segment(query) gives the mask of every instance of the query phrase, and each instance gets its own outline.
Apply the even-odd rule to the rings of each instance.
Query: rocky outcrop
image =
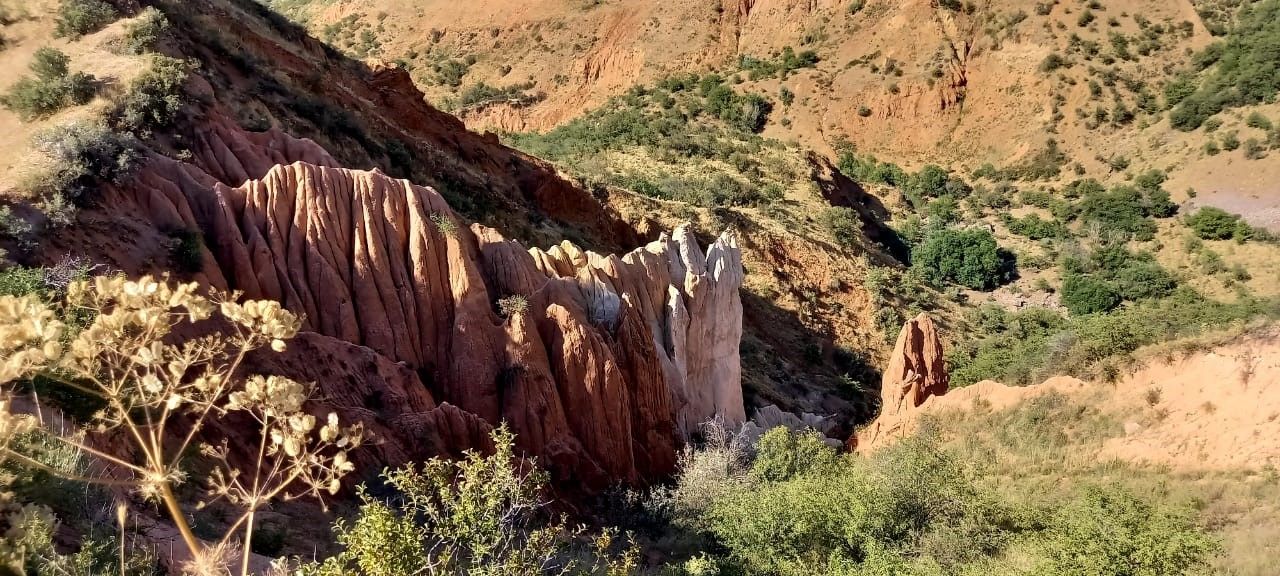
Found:
[[[866,450],[889,439],[901,436],[902,424],[929,397],[946,395],[948,389],[949,377],[946,370],[942,344],[934,324],[928,315],[922,313],[904,323],[888,364],[882,374],[881,399],[881,411],[878,417],[867,426],[850,437],[849,444],[852,449]]]
[[[756,410],[751,419],[742,426],[741,434],[749,443],[754,445],[765,432],[777,427],[784,427],[794,432],[815,431],[820,434],[824,443],[833,448],[839,448],[845,443],[835,438],[829,436],[837,424],[830,418],[806,412],[798,414],[784,411],[775,405],[768,405]]]
[[[203,240],[196,278],[216,289],[241,291],[247,298],[276,300],[305,318],[304,333],[285,354],[257,357],[258,368],[318,383],[321,402],[367,424],[383,440],[364,456],[382,466],[485,446],[491,427],[508,422],[523,449],[542,458],[557,477],[597,489],[615,481],[641,482],[672,471],[679,443],[703,421],[718,416],[735,425],[745,420],[738,352],[743,320],[738,290],[744,275],[735,236],[723,233],[704,253],[690,229],[681,228],[623,256],[595,254],[567,242],[547,250],[527,249],[486,227],[462,223],[436,191],[382,174],[300,162],[273,166],[260,177],[234,187],[192,165],[155,156],[131,183],[106,187],[100,207],[86,212],[75,230],[59,240],[61,250],[82,253],[132,274],[166,268],[173,231],[198,231]],[[292,151],[327,164],[323,151],[278,134],[259,141],[212,133],[205,161],[232,177],[261,167],[241,157],[285,159]]]

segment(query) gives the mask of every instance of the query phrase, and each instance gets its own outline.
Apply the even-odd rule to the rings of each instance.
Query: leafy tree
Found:
[[[919,270],[927,281],[936,285],[953,283],[977,290],[989,290],[1003,281],[1006,276],[1004,259],[998,249],[996,241],[989,231],[979,228],[960,229],[944,228],[931,231],[912,255],[912,267]]]
[[[1110,284],[1093,276],[1076,274],[1068,276],[1063,283],[1061,291],[1061,302],[1073,314],[1082,315],[1109,311],[1115,308],[1121,302],[1121,297]]]
[[[1186,218],[1186,224],[1202,239],[1221,240],[1234,238],[1240,230],[1242,222],[1240,217],[1216,207],[1206,206]]]
[[[1155,224],[1149,217],[1154,212],[1150,202],[1138,189],[1128,186],[1118,186],[1105,193],[1095,193],[1086,195],[1080,205],[1080,218],[1086,222],[1095,224],[1104,232],[1145,240],[1153,236],[1156,228]]]

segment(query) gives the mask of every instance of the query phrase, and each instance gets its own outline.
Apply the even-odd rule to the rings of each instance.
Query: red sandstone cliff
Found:
[[[744,276],[735,237],[726,232],[703,253],[690,230],[681,228],[623,256],[588,253],[567,242],[547,250],[527,249],[490,228],[462,223],[436,191],[379,173],[342,169],[317,145],[276,132],[249,135],[233,128],[210,131],[195,152],[199,166],[154,155],[129,183],[105,186],[99,203],[46,249],[81,253],[132,274],[165,268],[172,231],[199,231],[204,240],[198,279],[215,288],[242,291],[246,297],[277,300],[305,317],[304,333],[284,355],[256,357],[254,367],[317,382],[321,402],[367,424],[383,441],[362,457],[375,466],[487,446],[487,431],[505,420],[523,448],[542,459],[558,478],[598,489],[613,481],[644,481],[672,471],[681,440],[701,422],[719,414],[732,423],[744,420],[738,351],[742,317],[738,289]],[[496,301],[519,296],[528,305],[504,318]],[[252,178],[235,187],[225,182],[243,177]]]

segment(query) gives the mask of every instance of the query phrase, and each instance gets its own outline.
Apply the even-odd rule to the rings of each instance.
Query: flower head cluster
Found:
[[[209,437],[209,424],[218,418],[245,418],[256,423],[261,449],[245,458],[238,451],[234,458],[226,443],[203,450],[221,463],[209,477],[210,495],[244,506],[249,514],[277,498],[338,491],[341,478],[355,469],[347,453],[362,442],[362,428],[341,426],[335,413],[322,420],[304,410],[311,386],[278,376],[241,377],[243,359],[253,350],[267,346],[280,352],[301,327],[301,320],[278,303],[267,301],[234,302],[236,295],[203,295],[196,283],[175,284],[148,276],[135,280],[114,276],[70,283],[62,307],[51,307],[34,297],[0,297],[0,384],[35,375],[50,376],[81,392],[99,397],[106,406],[95,415],[99,429],[122,428],[137,442],[121,457],[76,442],[74,446],[133,474],[138,491],[163,501],[194,555],[204,547],[193,537],[171,488],[184,480],[182,462],[188,447]],[[15,453],[3,440],[27,430],[30,424],[9,415],[6,402],[0,401],[0,454]],[[88,325],[74,335],[61,318],[85,318]],[[204,323],[218,313],[226,324]],[[208,333],[200,337],[185,336],[192,331]]]
[[[21,377],[32,370],[58,358],[62,352],[61,338],[65,327],[56,317],[53,311],[38,299],[30,296],[25,297],[3,296],[0,300],[0,366],[0,383],[8,382]]]
[[[251,301],[240,304],[230,301],[221,303],[221,312],[224,317],[248,329],[256,335],[270,339],[272,349],[279,352],[284,350],[284,340],[294,337],[301,326],[301,320],[295,315],[282,307],[277,301]]]

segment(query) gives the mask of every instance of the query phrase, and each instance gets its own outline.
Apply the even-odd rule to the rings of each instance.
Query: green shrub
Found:
[[[1250,127],[1260,129],[1265,131],[1273,129],[1273,126],[1271,120],[1261,113],[1257,111],[1252,111],[1246,120],[1246,125]]]
[[[0,272],[0,295],[9,296],[21,296],[45,293],[47,287],[44,281],[44,271],[40,268],[29,268],[18,266],[12,266]]]
[[[1063,56],[1056,52],[1047,55],[1038,67],[1039,71],[1043,73],[1050,73],[1067,66],[1068,62]]]
[[[1221,145],[1224,150],[1229,151],[1233,151],[1239,148],[1241,143],[1236,132],[1234,130],[1223,135]]]
[[[1260,301],[1246,298],[1230,304],[1209,300],[1186,287],[1178,287],[1166,297],[1139,301],[1107,314],[1077,315],[1067,319],[1050,310],[1032,308],[1002,317],[999,322],[983,326],[981,336],[954,345],[947,355],[953,386],[963,386],[988,378],[1011,384],[1032,384],[1054,375],[1091,376],[1090,371],[1100,363],[1114,356],[1129,353],[1141,346],[1171,339],[1191,336],[1236,322],[1262,317],[1275,318],[1280,312],[1280,302],[1273,300]]]
[[[1069,231],[1064,223],[1056,219],[1045,220],[1037,214],[1033,213],[1021,218],[1005,217],[1004,223],[1010,232],[1036,240],[1051,238],[1063,238],[1070,235]]]
[[[634,549],[615,557],[610,552],[610,533],[587,539],[583,529],[571,527],[563,517],[548,519],[542,512],[549,477],[534,464],[517,456],[512,434],[502,427],[492,433],[495,449],[491,456],[468,450],[463,459],[432,458],[424,463],[384,472],[382,479],[395,496],[384,500],[363,489],[358,493],[359,508],[353,520],[340,520],[333,526],[341,552],[321,563],[303,563],[296,572],[299,576],[410,576],[422,574],[483,574],[491,576],[519,576],[548,573],[629,575],[635,566]],[[576,540],[581,537],[595,545],[584,551]]]
[[[1060,294],[1062,303],[1072,314],[1083,315],[1110,311],[1120,304],[1121,297],[1109,283],[1095,277],[1084,275],[1071,275],[1064,280]]]
[[[1165,297],[1175,289],[1177,284],[1175,280],[1164,268],[1154,261],[1132,261],[1115,273],[1113,277],[1116,289],[1119,295],[1126,300],[1133,301]]]
[[[812,50],[805,50],[798,53],[790,46],[785,46],[775,58],[765,59],[743,54],[738,61],[741,69],[749,72],[748,76],[753,81],[768,77],[776,76],[784,80],[792,71],[804,68],[814,68],[819,61],[817,54]]]
[[[844,207],[830,207],[823,214],[823,222],[831,235],[840,245],[849,248],[858,247],[862,237],[862,221],[855,209]]]
[[[82,205],[89,200],[89,191],[93,189],[97,181],[118,181],[130,172],[140,157],[139,143],[130,135],[118,133],[96,122],[80,120],[54,126],[36,134],[32,142],[35,151],[44,156],[46,167],[29,181],[24,183],[25,188],[44,202],[47,214],[55,224],[63,225],[70,224],[74,216],[74,207]]]
[[[1244,155],[1246,159],[1253,160],[1264,158],[1266,155],[1266,148],[1261,141],[1255,138],[1248,138],[1244,143]]]
[[[1157,213],[1163,214],[1169,208],[1157,197],[1154,203],[1149,195],[1144,195],[1139,189],[1128,186],[1117,186],[1104,193],[1093,192],[1085,196],[1079,206],[1079,217],[1087,223],[1095,225],[1105,234],[1142,240],[1147,240],[1154,236],[1156,225],[1149,217]],[[1167,195],[1162,199],[1167,201]]]
[[[62,0],[57,13],[55,32],[55,37],[67,37],[74,40],[84,35],[98,31],[117,19],[119,15],[115,8],[102,0]]]
[[[823,469],[836,463],[837,457],[835,450],[825,444],[823,436],[814,430],[796,433],[780,426],[765,432],[758,440],[755,459],[751,468],[752,475],[758,479],[766,481],[785,481],[800,475]]]
[[[1221,549],[1220,544],[1196,525],[1186,513],[1153,506],[1122,490],[1095,488],[1086,489],[1084,494],[1055,514],[1047,540],[1048,560],[1044,573],[1062,576],[1101,576],[1180,575],[1197,574],[1208,567],[1209,560]]]
[[[724,493],[710,506],[711,531],[745,575],[874,573],[874,567],[886,565],[909,566],[917,554],[924,555],[925,566],[942,564],[950,569],[997,554],[1021,527],[997,501],[973,485],[960,462],[940,449],[933,438],[909,438],[866,459],[834,455],[830,448],[812,455],[831,464],[798,463],[799,469],[809,469],[780,481],[763,481]]]
[[[1234,238],[1238,236],[1245,237],[1248,233],[1249,226],[1238,216],[1212,206],[1206,206],[1186,218],[1186,223],[1196,234],[1199,238],[1209,240],[1221,240]]]
[[[121,41],[120,50],[129,54],[141,54],[152,51],[157,43],[167,34],[170,26],[169,22],[162,12],[154,7],[147,7],[131,22],[126,26],[124,35]]]
[[[529,82],[501,87],[494,87],[482,82],[480,82],[469,87],[462,92],[459,103],[464,107],[481,105],[493,102],[504,102],[513,103],[517,106],[525,106],[539,101],[546,96],[542,93],[531,94],[526,92],[534,87],[534,82]]]
[[[1047,139],[1045,147],[1018,163],[999,171],[1003,178],[1017,180],[1044,180],[1056,178],[1061,172],[1061,167],[1068,163],[1069,159],[1059,146],[1058,142],[1054,139]]]
[[[136,133],[144,137],[149,136],[152,131],[170,126],[177,118],[186,102],[186,93],[184,88],[190,72],[196,64],[192,61],[172,58],[161,55],[153,55],[147,70],[134,79],[125,93],[118,101],[112,114],[113,121],[122,130]]]
[[[977,290],[990,290],[1007,278],[1006,266],[993,236],[986,229],[974,228],[961,230],[946,228],[930,232],[912,255],[912,266],[921,273],[926,280],[938,287],[949,282]]]
[[[0,104],[16,114],[25,122],[49,116],[69,106],[86,104],[95,96],[97,88],[95,78],[87,73],[69,73],[69,58],[62,52],[52,48],[44,47],[37,50],[29,67],[35,76],[20,78],[0,99]]]

